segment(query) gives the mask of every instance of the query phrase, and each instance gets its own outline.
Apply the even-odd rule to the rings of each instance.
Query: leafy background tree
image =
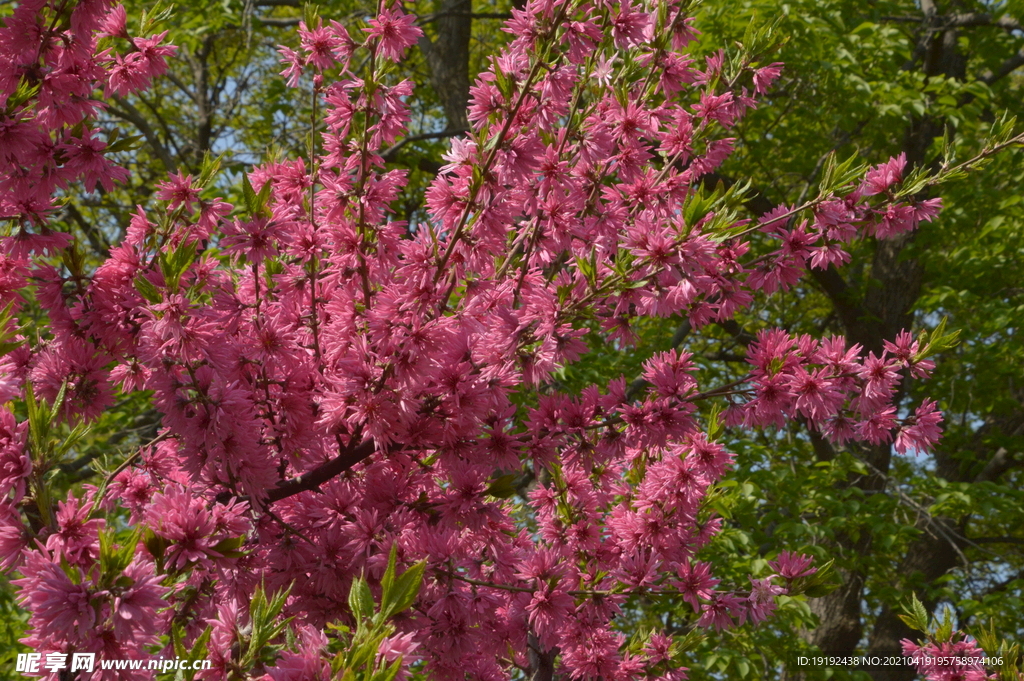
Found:
[[[734,439],[730,446],[739,453],[734,481],[719,503],[729,525],[709,553],[715,562],[733,562],[736,577],[763,569],[765,556],[778,549],[801,544],[823,558],[834,558],[842,587],[823,597],[790,604],[769,627],[710,638],[700,650],[707,671],[695,670],[694,678],[723,674],[747,678],[870,678],[888,681],[915,677],[910,667],[796,668],[795,657],[819,651],[834,655],[899,653],[899,641],[915,635],[898,617],[911,592],[920,594],[928,610],[950,606],[965,627],[988,626],[1011,641],[1022,637],[1022,467],[1021,318],[1021,152],[997,157],[985,171],[941,188],[945,208],[938,221],[902,240],[863,242],[847,266],[812,273],[811,283],[771,302],[772,314],[721,327],[718,338],[686,339],[683,344],[705,360],[706,371],[728,376],[743,372],[745,347],[759,328],[774,325],[815,335],[841,333],[876,352],[901,328],[932,329],[942,320],[961,331],[961,344],[939,357],[936,377],[902,395],[907,410],[926,396],[939,397],[946,414],[945,436],[933,456],[895,457],[889,446],[837,450],[796,422],[784,433]],[[911,165],[936,168],[943,160],[943,134],[956,157],[970,157],[1004,111],[1020,114],[1022,47],[1020,3],[993,6],[982,3],[714,2],[705,4],[697,24],[709,37],[741,40],[748,23],[775,19],[789,41],[778,57],[787,64],[782,81],[766,105],[738,126],[739,147],[717,179],[729,184],[731,173],[757,178],[748,209],[755,216],[813,193],[830,152],[876,161],[903,152]],[[689,607],[655,608],[645,617],[670,617]],[[665,327],[651,341],[664,347],[673,331]],[[616,370],[628,362],[609,355],[604,361]]]
[[[801,547],[825,560],[835,558],[840,588],[819,598],[791,600],[770,625],[713,637],[692,652],[692,677],[821,678],[830,671],[792,666],[797,654],[894,653],[901,638],[915,636],[896,616],[912,590],[932,609],[948,604],[967,628],[991,622],[1004,638],[1023,637],[1021,447],[1024,425],[1021,386],[1021,240],[1020,151],[998,155],[985,171],[941,188],[945,209],[939,221],[895,242],[864,241],[846,267],[814,273],[813,284],[772,300],[769,314],[695,336],[683,320],[642,329],[643,341],[633,352],[609,347],[563,377],[569,388],[597,376],[637,376],[642,359],[674,344],[695,352],[708,376],[727,378],[744,372],[745,347],[759,328],[776,325],[817,335],[841,332],[875,352],[901,328],[932,329],[944,318],[961,332],[961,344],[939,357],[936,378],[902,396],[908,410],[925,396],[938,397],[946,415],[946,435],[934,457],[894,457],[889,447],[835,450],[801,424],[756,438],[725,434],[737,456],[737,469],[715,505],[729,522],[707,553],[725,579],[766,571],[766,559],[782,548]],[[696,21],[711,46],[743,38],[748,25],[775,21],[789,41],[777,57],[787,66],[769,102],[740,125],[738,151],[716,179],[726,184],[741,171],[757,181],[746,207],[754,217],[814,190],[830,152],[877,162],[902,151],[912,165],[933,167],[942,160],[942,136],[960,159],[974,154],[1003,110],[1020,113],[1021,3],[799,2],[705,2]],[[147,94],[112,101],[107,124],[137,138],[121,152],[133,178],[126,187],[69,201],[62,216],[66,228],[83,236],[92,249],[82,259],[97,260],[119,237],[135,204],[146,202],[155,183],[172,171],[198,172],[205,153],[224,154],[223,188],[235,187],[240,172],[270,155],[303,148],[311,101],[296,100],[278,76],[276,45],[288,42],[304,10],[289,0],[177,5],[171,13],[143,4],[129,5],[134,21],[157,21],[181,49],[171,71]],[[413,198],[440,166],[446,139],[464,129],[469,83],[505,37],[500,28],[510,3],[441,0],[414,7],[427,33],[413,59],[399,66],[419,85],[413,103],[418,130],[386,155],[390,163],[413,170],[404,216],[414,221],[420,208]],[[135,445],[152,437],[158,415],[137,399],[117,406],[95,432],[118,432],[112,440],[87,437],[53,483],[59,489],[94,479],[120,462],[110,449]],[[622,625],[637,629],[653,618],[681,624],[693,620],[685,603],[647,603]],[[910,668],[833,669],[841,678],[910,679]],[[334,2],[322,6],[322,16],[340,21],[373,11],[370,3]],[[14,637],[19,618],[9,617],[5,625]]]

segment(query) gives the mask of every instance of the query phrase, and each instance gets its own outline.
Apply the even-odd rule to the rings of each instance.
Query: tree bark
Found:
[[[436,18],[431,24],[437,35],[432,41],[425,33],[418,43],[430,69],[430,80],[446,116],[448,130],[468,128],[467,109],[469,98],[469,51],[472,25],[471,0],[441,0],[437,9]]]

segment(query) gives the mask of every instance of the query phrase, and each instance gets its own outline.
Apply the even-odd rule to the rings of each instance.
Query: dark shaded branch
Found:
[[[1005,60],[1001,66],[993,73],[978,79],[987,84],[991,84],[1003,78],[1022,66],[1024,66],[1024,49],[1021,49],[1017,54]]]
[[[1009,31],[1022,30],[1021,22],[1007,14],[997,18],[987,13],[969,12],[971,13],[956,14],[948,16],[943,23],[947,26],[952,27],[968,27],[991,26],[1000,28]]]
[[[983,592],[982,596],[986,596],[1006,590],[1010,585],[1019,580],[1024,580],[1024,570],[1022,570],[989,587]]]
[[[1011,468],[1022,465],[1022,462],[1013,457],[1005,448],[1000,448],[993,455],[982,470],[976,477],[974,481],[979,482],[987,481],[992,482],[996,481],[1001,475]]]
[[[350,469],[373,454],[375,450],[375,441],[371,438],[354,447],[350,447],[333,459],[298,477],[280,483],[268,493],[267,503],[271,504],[304,491],[317,489],[322,485],[345,471]]]
[[[927,30],[936,31],[943,31],[952,28],[992,26],[1009,31],[1020,30],[1022,26],[1018,20],[1008,15],[995,18],[988,13],[968,12],[937,17],[933,26],[929,26]],[[904,16],[882,16],[880,21],[899,23],[922,23],[920,17],[906,15]]]
[[[539,640],[535,634],[531,633],[528,638],[530,677],[530,681],[554,681],[555,660],[559,651],[557,648],[552,650],[544,650]]]
[[[74,204],[69,202],[64,207],[67,214],[79,227],[86,236],[96,255],[102,257],[106,256],[110,248],[110,244],[106,240],[103,234],[84,218],[84,217]]]
[[[147,120],[136,107],[122,97],[115,95],[114,100],[121,107],[108,106],[107,110],[114,115],[133,124],[145,138],[150,146],[165,168],[168,173],[173,172],[176,168],[176,164],[165,146],[160,140],[157,134]]]
[[[923,29],[911,55],[901,68],[901,70],[906,71],[912,70],[918,62],[923,60],[929,49],[934,37],[934,31],[928,29],[935,26],[938,12],[933,0],[922,0],[921,5],[921,9],[924,16],[919,20]]]
[[[483,19],[506,20],[511,19],[512,15],[508,13],[484,13],[462,12],[439,12],[421,17],[420,17],[417,23],[420,25],[424,25],[435,22],[446,17],[467,17],[471,19]]]
[[[468,132],[468,129],[457,129],[453,130],[444,130],[444,131],[407,136],[388,149],[381,153],[381,157],[387,162],[393,162],[398,151],[402,149],[405,145],[418,141],[436,139],[441,139],[456,136]]]
[[[178,144],[177,135],[163,115],[160,108],[155,101],[150,101],[141,92],[136,95],[141,103],[145,105],[152,117],[162,130],[166,141],[168,150],[172,147],[177,159],[182,159],[184,156],[182,149]],[[175,169],[179,162],[175,162]],[[195,96],[191,97],[195,102]]]
[[[815,268],[810,269],[811,276],[833,304],[842,324],[848,336],[852,330],[859,328],[867,316],[866,311],[853,290],[834,266],[823,270]]]
[[[717,325],[732,336],[740,344],[747,346],[756,340],[755,336],[747,331],[737,322],[733,319],[728,319],[717,323]]]
[[[989,544],[993,543],[1000,544],[1024,545],[1024,538],[1008,537],[975,537],[968,540],[976,544]]]
[[[269,26],[282,27],[288,27],[297,26],[301,20],[300,18],[261,17],[255,17],[255,20],[261,24]]]

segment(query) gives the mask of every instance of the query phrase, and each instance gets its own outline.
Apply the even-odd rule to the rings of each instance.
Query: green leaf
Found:
[[[258,192],[252,187],[247,173],[243,173],[242,177],[243,183],[243,199],[247,212],[250,217],[270,217],[271,213],[267,206],[271,194],[272,186],[270,180],[264,183]]]
[[[208,149],[204,156],[197,184],[200,188],[206,188],[210,182],[219,171],[221,166],[222,156],[214,157]]]
[[[314,30],[317,26],[319,22],[319,5],[311,3],[305,3],[302,8],[303,18],[308,30]]]
[[[66,378],[62,383],[54,402],[50,410],[48,418],[50,426],[56,423],[65,399],[68,382]]]
[[[0,356],[5,355],[9,353],[20,346],[26,341],[22,340],[14,342],[6,341],[0,341]]]
[[[181,244],[170,253],[161,253],[159,260],[167,289],[173,292],[177,290],[180,278],[193,262],[197,248],[196,241]]]
[[[941,642],[947,642],[951,639],[953,631],[953,621],[951,615],[951,610],[948,605],[943,610],[943,618],[935,633],[935,639]]]
[[[711,412],[708,419],[708,426],[707,437],[708,441],[714,441],[722,431],[722,425],[720,420],[720,416],[722,409],[720,404],[716,402],[712,405]]]
[[[239,558],[249,553],[238,549],[245,543],[245,537],[234,537],[224,539],[217,543],[212,550],[227,558]]]
[[[133,283],[137,291],[148,301],[153,304],[159,304],[162,300],[162,295],[160,291],[144,274],[140,273],[135,278]]]
[[[397,556],[397,543],[392,543],[389,554],[388,563],[384,574],[381,581],[382,593],[381,602],[382,610],[387,610],[392,599],[392,590],[395,579]]]
[[[516,483],[519,477],[514,474],[506,474],[492,480],[490,484],[485,491],[485,494],[500,499],[506,499],[512,497],[516,492]]]
[[[242,173],[242,182],[243,200],[247,211],[250,215],[254,215],[257,211],[256,206],[256,192],[252,186],[247,173]]]
[[[418,595],[426,565],[425,561],[419,561],[399,576],[395,584],[392,607],[386,615],[390,616],[402,612],[412,605]]]
[[[157,535],[147,527],[143,535],[143,543],[148,551],[158,562],[162,561],[163,556],[167,549],[168,545],[165,539]]]
[[[116,141],[109,143],[104,151],[110,153],[133,151],[139,148],[144,137],[143,135],[134,135],[117,139]]]
[[[27,77],[23,76],[19,82],[15,93],[8,98],[6,104],[6,111],[10,114],[16,109],[37,96],[41,87],[41,83],[29,84]]]
[[[400,658],[378,671],[371,677],[371,681],[391,681],[396,677],[402,666],[402,659]]]
[[[911,603],[903,608],[907,616],[900,615],[900,618],[910,627],[921,632],[928,633],[928,616],[923,604],[916,598],[916,593],[911,593]]]
[[[272,186],[271,182],[269,180],[265,182],[256,196],[256,209],[255,213],[260,216],[269,218],[271,214],[267,206],[271,194]]]
[[[141,529],[138,528],[122,539],[119,546],[115,549],[115,532],[111,530],[105,531],[99,534],[101,572],[103,573],[104,583],[108,585],[113,583],[129,565],[134,557],[136,547],[141,533]]]
[[[366,581],[361,578],[357,578],[353,583],[351,587],[348,599],[348,603],[351,610],[357,621],[372,615],[374,611],[374,603],[372,594]]]
[[[184,645],[184,641],[185,637],[184,628],[181,624],[176,623],[172,625],[171,634],[172,644],[177,658],[187,658],[188,652]]]

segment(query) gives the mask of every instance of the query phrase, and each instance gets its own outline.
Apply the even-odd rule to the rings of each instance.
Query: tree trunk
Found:
[[[446,116],[448,130],[468,129],[468,122],[466,109],[469,99],[469,50],[472,25],[472,0],[442,0],[437,7],[437,11],[431,24],[437,36],[432,41],[426,34],[419,39],[419,46],[429,66],[431,83],[439,99]]]

